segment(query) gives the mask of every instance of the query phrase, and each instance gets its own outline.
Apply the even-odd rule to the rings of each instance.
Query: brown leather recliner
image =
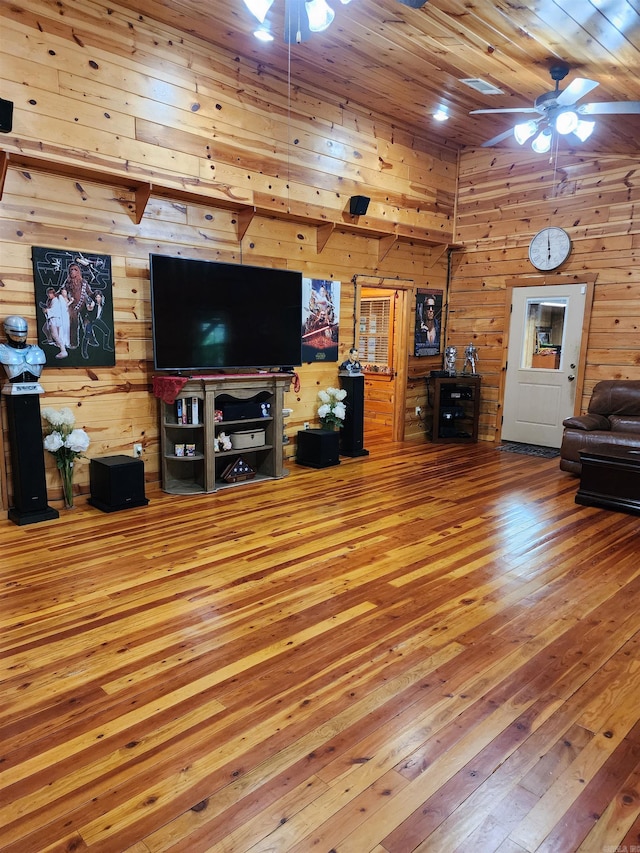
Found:
[[[604,380],[597,383],[593,390],[586,415],[569,417],[563,421],[564,431],[560,454],[560,469],[578,474],[581,472],[580,452],[604,444],[640,448],[640,380]]]

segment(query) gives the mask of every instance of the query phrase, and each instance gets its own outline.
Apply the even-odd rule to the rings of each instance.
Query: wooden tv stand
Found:
[[[161,398],[161,454],[162,486],[164,491],[174,494],[210,493],[230,486],[285,477],[288,472],[284,466],[283,451],[284,417],[284,394],[290,387],[292,375],[287,373],[253,373],[249,374],[219,374],[192,376],[187,379],[179,376],[154,376],[154,393]],[[230,434],[241,430],[264,430],[264,444],[243,449],[215,450],[214,438],[222,432]],[[268,405],[268,415],[251,416],[216,420],[216,413],[231,405],[240,405],[255,402]],[[250,478],[229,482],[222,479],[223,472],[240,456],[256,473]],[[189,401],[197,399],[197,422],[178,423],[177,400]],[[176,446],[194,446],[193,455],[177,455]],[[163,393],[163,386],[171,389],[171,394]],[[174,392],[175,400],[168,403]]]

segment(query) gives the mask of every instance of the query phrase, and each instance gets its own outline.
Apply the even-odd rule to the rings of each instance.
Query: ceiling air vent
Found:
[[[460,80],[460,82],[485,95],[501,95],[505,94],[501,89],[479,78],[466,78]]]

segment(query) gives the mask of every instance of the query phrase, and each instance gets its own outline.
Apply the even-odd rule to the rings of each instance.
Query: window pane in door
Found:
[[[382,298],[362,298],[361,303],[360,330],[361,334],[360,343],[360,360],[381,367],[390,367],[391,349],[390,343],[391,333],[391,301],[389,297]]]
[[[526,312],[521,354],[521,368],[544,369],[560,369],[562,354],[562,344],[564,339],[566,314],[568,301],[566,297],[559,297],[552,300],[541,298],[527,299]]]

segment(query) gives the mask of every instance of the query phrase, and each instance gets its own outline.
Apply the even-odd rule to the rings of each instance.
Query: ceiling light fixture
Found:
[[[528,120],[528,121],[518,124],[514,128],[514,136],[517,142],[521,145],[537,132],[538,122],[534,120]]]
[[[595,127],[595,122],[591,121],[579,120],[576,128],[574,131],[575,136],[582,142],[583,142],[590,136],[593,131]]]
[[[335,10],[324,0],[285,0],[284,41],[289,44],[297,44],[307,41],[312,33],[324,31],[329,28],[335,17]],[[275,0],[242,0],[247,8],[262,26],[254,32],[254,36],[262,41],[273,41],[273,36],[271,32],[272,28],[267,21],[267,17],[274,4]],[[425,5],[429,0],[397,0],[405,5],[418,9]],[[340,0],[341,5],[346,5],[352,0]]]
[[[566,135],[569,133],[574,132],[578,125],[578,116],[574,110],[566,110],[559,112],[555,119],[555,129],[562,135]]]
[[[325,31],[331,24],[335,16],[335,12],[325,0],[285,0],[284,41],[290,44],[303,42],[309,39],[312,33]],[[273,41],[272,28],[267,21],[267,16],[276,0],[243,0],[245,5],[262,26],[254,32],[254,36],[262,41]],[[339,0],[344,6],[351,0]]]
[[[541,130],[531,143],[532,149],[537,153],[547,153],[551,147],[554,131],[563,136],[571,134],[576,141],[584,142],[592,133],[595,128],[595,122],[581,119],[575,111],[565,110],[554,116],[549,116],[545,125],[540,129],[541,122],[545,119],[530,120],[515,125],[513,129],[514,138],[521,146],[539,130]]]
[[[249,10],[260,23],[264,23],[265,18],[269,10],[273,4],[274,0],[244,0],[245,4]]]
[[[327,29],[333,21],[335,16],[335,12],[326,2],[326,0],[308,0],[305,3],[309,25],[309,29],[313,32],[321,32]]]
[[[444,107],[439,107],[433,114],[433,118],[437,121],[442,122],[447,121],[449,117],[448,110]]]
[[[552,135],[552,130],[547,127],[540,132],[535,138],[532,143],[532,149],[537,153],[547,153],[551,147]]]

